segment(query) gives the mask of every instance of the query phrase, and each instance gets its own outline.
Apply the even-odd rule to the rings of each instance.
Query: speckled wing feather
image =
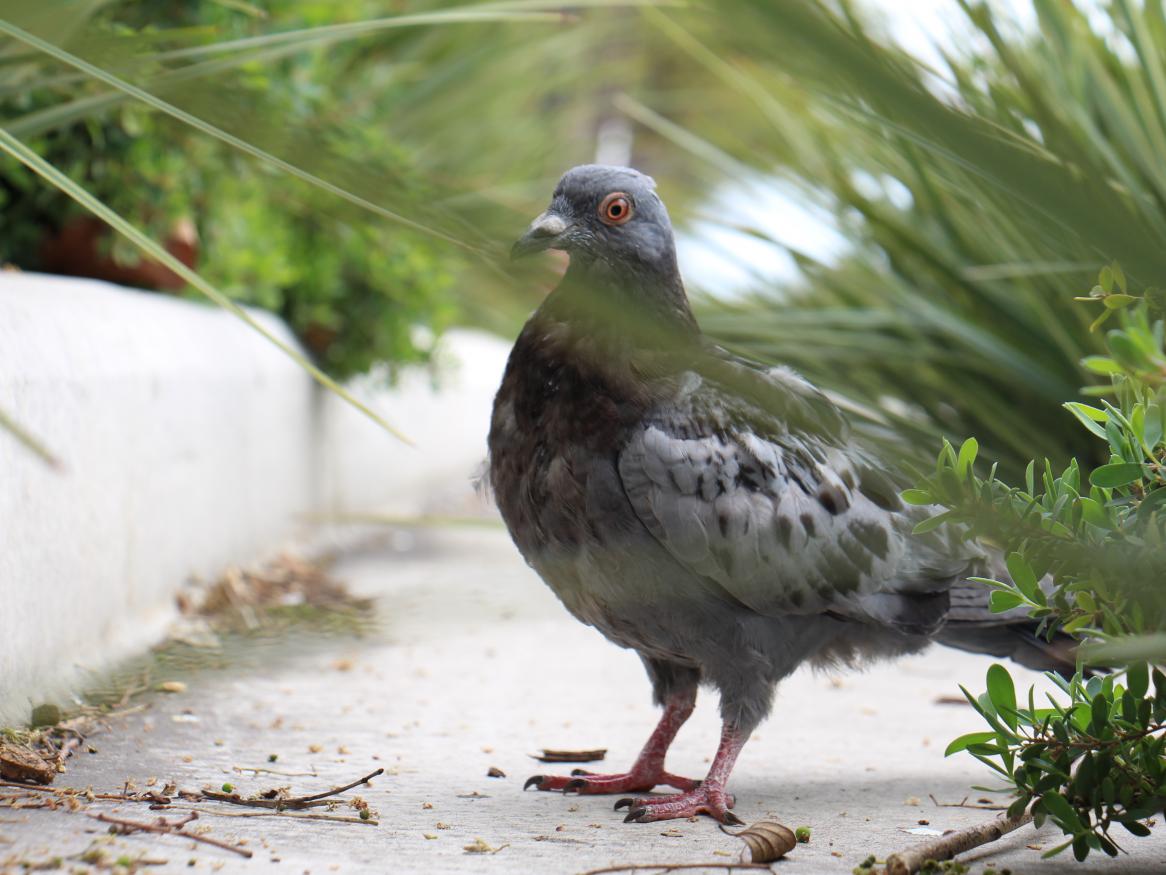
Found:
[[[909,535],[922,513],[901,503],[892,479],[850,441],[843,418],[828,400],[789,369],[760,371],[719,351],[717,367],[686,373],[673,400],[651,411],[623,449],[617,462],[623,485],[640,520],[677,560],[694,572],[718,584],[732,597],[762,615],[828,612],[926,634],[941,626],[948,606],[946,589],[966,568],[968,559],[929,548]]]

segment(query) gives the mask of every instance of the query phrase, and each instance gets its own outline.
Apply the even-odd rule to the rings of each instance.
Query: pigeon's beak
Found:
[[[533,253],[556,247],[555,244],[558,239],[568,228],[569,224],[562,216],[548,210],[539,215],[531,224],[527,231],[513,246],[511,250],[511,259],[515,260]]]

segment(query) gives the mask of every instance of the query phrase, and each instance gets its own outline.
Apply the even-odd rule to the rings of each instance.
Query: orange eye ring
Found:
[[[612,192],[605,197],[598,208],[598,214],[601,221],[610,226],[622,225],[632,218],[634,211],[630,197],[622,192]]]

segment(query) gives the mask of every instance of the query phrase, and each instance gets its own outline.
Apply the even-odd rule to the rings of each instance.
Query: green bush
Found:
[[[1038,708],[1031,688],[1025,706],[1017,703],[1012,679],[1001,665],[989,669],[986,694],[967,697],[992,728],[954,740],[947,753],[965,750],[995,769],[1016,795],[1010,814],[1031,810],[1038,823],[1051,818],[1070,838],[1047,854],[1071,847],[1079,860],[1095,849],[1116,855],[1119,847],[1109,830],[1118,823],[1136,837],[1150,833],[1142,821],[1166,810],[1166,675],[1150,665],[1166,663],[1166,428],[1166,316],[1155,288],[1132,295],[1120,267],[1104,267],[1097,284],[1084,300],[1102,305],[1098,326],[1116,312],[1121,325],[1106,334],[1108,355],[1091,356],[1082,363],[1090,372],[1108,377],[1108,384],[1085,387],[1086,392],[1099,398],[1097,406],[1073,401],[1065,406],[1103,448],[1108,461],[1091,469],[1075,460],[1058,473],[1049,462],[1029,464],[1023,486],[1014,486],[997,477],[995,467],[983,478],[975,470],[976,442],[969,438],[958,451],[945,442],[933,471],[903,497],[908,502],[944,508],[917,527],[920,532],[946,525],[999,548],[1007,556],[1008,580],[986,580],[994,612],[1026,607],[1045,631],[1062,630],[1083,640],[1082,657],[1093,664],[1126,666],[1124,686],[1113,675],[1085,678],[1081,672],[1069,680],[1050,675],[1065,696]]]
[[[233,298],[283,314],[326,371],[341,377],[364,371],[379,360],[395,364],[427,358],[431,334],[447,326],[457,311],[452,291],[457,255],[424,235],[347,204],[327,192],[276,173],[226,145],[139,104],[118,100],[87,111],[82,102],[101,98],[108,90],[93,82],[75,81],[46,60],[31,60],[17,69],[23,86],[0,91],[0,117],[41,155],[156,239],[165,241],[180,222],[194,223],[199,237],[198,272]],[[220,71],[186,78],[159,91],[227,129],[245,130],[250,141],[300,159],[319,171],[360,178],[366,186],[422,187],[402,148],[386,131],[386,67],[365,50],[345,45],[262,60],[230,57]],[[156,56],[259,33],[263,22],[211,0],[192,3],[112,4],[87,24],[85,47],[119,74],[167,81]],[[0,260],[32,271],[42,266],[42,244],[84,212],[11,158],[0,163]],[[346,0],[325,10],[308,3],[274,3],[283,27],[307,27],[370,10],[370,3]],[[127,241],[111,236],[100,241],[104,252],[121,265],[135,265],[141,256]]]

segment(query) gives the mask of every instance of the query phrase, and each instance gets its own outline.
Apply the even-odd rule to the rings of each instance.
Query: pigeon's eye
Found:
[[[633,209],[630,198],[623,192],[613,192],[606,196],[600,205],[598,210],[599,218],[607,225],[621,225],[628,221],[633,215]]]

